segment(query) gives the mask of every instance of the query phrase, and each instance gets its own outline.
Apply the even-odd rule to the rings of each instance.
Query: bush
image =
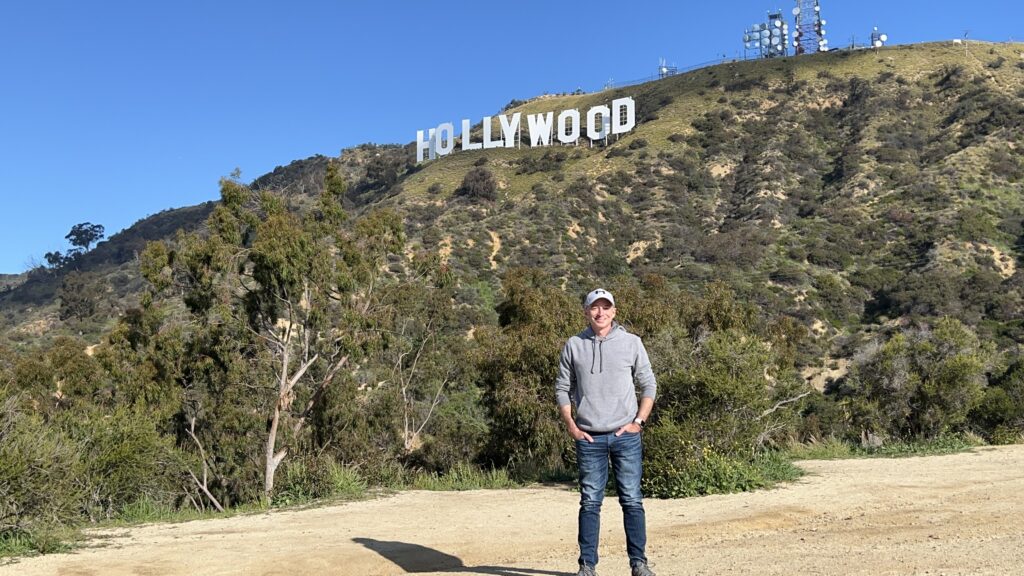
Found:
[[[184,456],[174,448],[172,438],[163,436],[156,430],[156,422],[146,413],[120,407],[111,414],[102,414],[97,411],[86,414],[62,414],[61,424],[75,440],[82,453],[83,479],[89,491],[87,510],[91,519],[116,517],[124,507],[141,499],[163,502],[172,502],[180,490],[185,472]]]
[[[855,429],[904,440],[926,440],[964,429],[968,416],[984,399],[985,374],[994,360],[994,353],[990,345],[982,345],[973,331],[955,319],[946,318],[938,321],[932,329],[910,330],[894,336],[888,341],[862,351],[838,393],[849,399]]]
[[[76,442],[57,428],[46,425],[40,418],[24,412],[17,407],[18,397],[10,397],[0,405],[0,540],[7,540],[8,547],[17,536],[27,542],[56,526],[76,524],[87,501],[87,486],[81,480],[85,473],[85,465]]]
[[[456,191],[456,195],[472,199],[497,200],[497,185],[491,172],[487,169],[483,167],[475,167],[466,174],[461,185]]]
[[[1002,376],[986,389],[979,405],[971,412],[970,420],[976,429],[989,440],[998,444],[1019,442],[1024,430],[1024,362],[1017,362]]]
[[[329,455],[323,454],[318,455],[302,454],[286,460],[284,464],[284,473],[280,475],[273,499],[274,505],[285,505],[308,502],[313,500],[325,498],[358,498],[366,492],[367,482],[353,469],[342,465]]]
[[[751,456],[727,456],[708,446],[701,447],[685,439],[688,433],[671,422],[660,421],[645,434],[645,473],[642,482],[643,491],[646,495],[659,498],[675,498],[743,491],[769,486],[780,481],[795,479],[801,475],[800,471],[778,452],[766,452]]]
[[[509,475],[505,469],[495,469],[485,470],[465,463],[461,463],[446,472],[440,473],[421,474],[415,477],[412,482],[412,488],[435,491],[491,489],[511,488],[518,485]]]

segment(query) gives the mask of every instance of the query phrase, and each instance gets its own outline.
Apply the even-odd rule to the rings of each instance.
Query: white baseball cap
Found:
[[[599,288],[592,291],[585,297],[583,305],[584,308],[590,308],[595,301],[599,299],[605,299],[609,301],[613,307],[615,303],[613,295],[609,291]]]

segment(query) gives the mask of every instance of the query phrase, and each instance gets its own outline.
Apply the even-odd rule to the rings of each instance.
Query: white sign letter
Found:
[[[423,153],[426,149],[429,155],[429,159],[433,160],[435,157],[435,153],[433,143],[435,133],[435,129],[431,128],[428,133],[427,140],[424,140],[424,132],[421,130],[417,130],[416,145],[417,163],[422,162],[423,160]]]
[[[534,114],[528,115],[528,125],[530,133],[531,143],[531,147],[535,147],[539,145],[546,146],[550,144],[552,132],[553,111],[545,114]]]
[[[573,143],[578,140],[580,131],[580,115],[578,110],[574,109],[570,109],[560,113],[558,117],[558,132],[557,136],[559,141],[565,144]],[[566,133],[566,119],[571,119],[571,132]]]
[[[481,143],[471,143],[471,130],[470,121],[467,119],[462,119],[462,150],[475,150],[483,148]]]
[[[587,134],[589,139],[594,140],[600,140],[606,138],[608,134],[608,130],[610,126],[610,111],[607,106],[601,105],[593,107],[588,111],[587,118]],[[601,115],[600,128],[596,126],[597,115]]]
[[[483,122],[483,145],[484,149],[503,147],[503,143],[501,139],[495,141],[491,139],[492,125],[492,117],[484,117]]]
[[[433,140],[434,143],[432,152],[436,151],[437,155],[442,156],[447,155],[453,151],[454,145],[454,125],[451,123],[443,123],[439,125],[434,133]],[[431,158],[434,158],[432,153]]]
[[[512,115],[511,122],[506,115],[500,115],[499,117],[505,148],[511,148],[515,147],[515,135],[519,128],[521,113],[518,112]]]
[[[611,108],[611,113],[612,119],[611,128],[612,134],[620,134],[632,130],[635,125],[635,103],[632,97],[626,97],[613,100]],[[623,110],[625,110],[625,118],[623,118]]]

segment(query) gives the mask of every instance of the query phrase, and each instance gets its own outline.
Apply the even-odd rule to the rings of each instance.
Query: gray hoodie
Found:
[[[590,327],[570,338],[562,349],[555,389],[556,401],[560,407],[572,403],[576,408],[576,424],[581,430],[598,433],[613,431],[631,422],[636,416],[638,405],[635,382],[639,385],[643,397],[656,398],[656,382],[647,353],[639,337],[628,332],[616,322],[610,333],[604,338],[598,338]]]

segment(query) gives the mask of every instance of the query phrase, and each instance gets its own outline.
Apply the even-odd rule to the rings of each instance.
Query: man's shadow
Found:
[[[422,545],[393,541],[383,541],[367,538],[352,538],[353,542],[360,544],[384,557],[398,566],[407,573],[450,572],[460,572],[492,575],[497,576],[572,576],[571,573],[542,570],[494,566],[466,566],[460,558]]]

